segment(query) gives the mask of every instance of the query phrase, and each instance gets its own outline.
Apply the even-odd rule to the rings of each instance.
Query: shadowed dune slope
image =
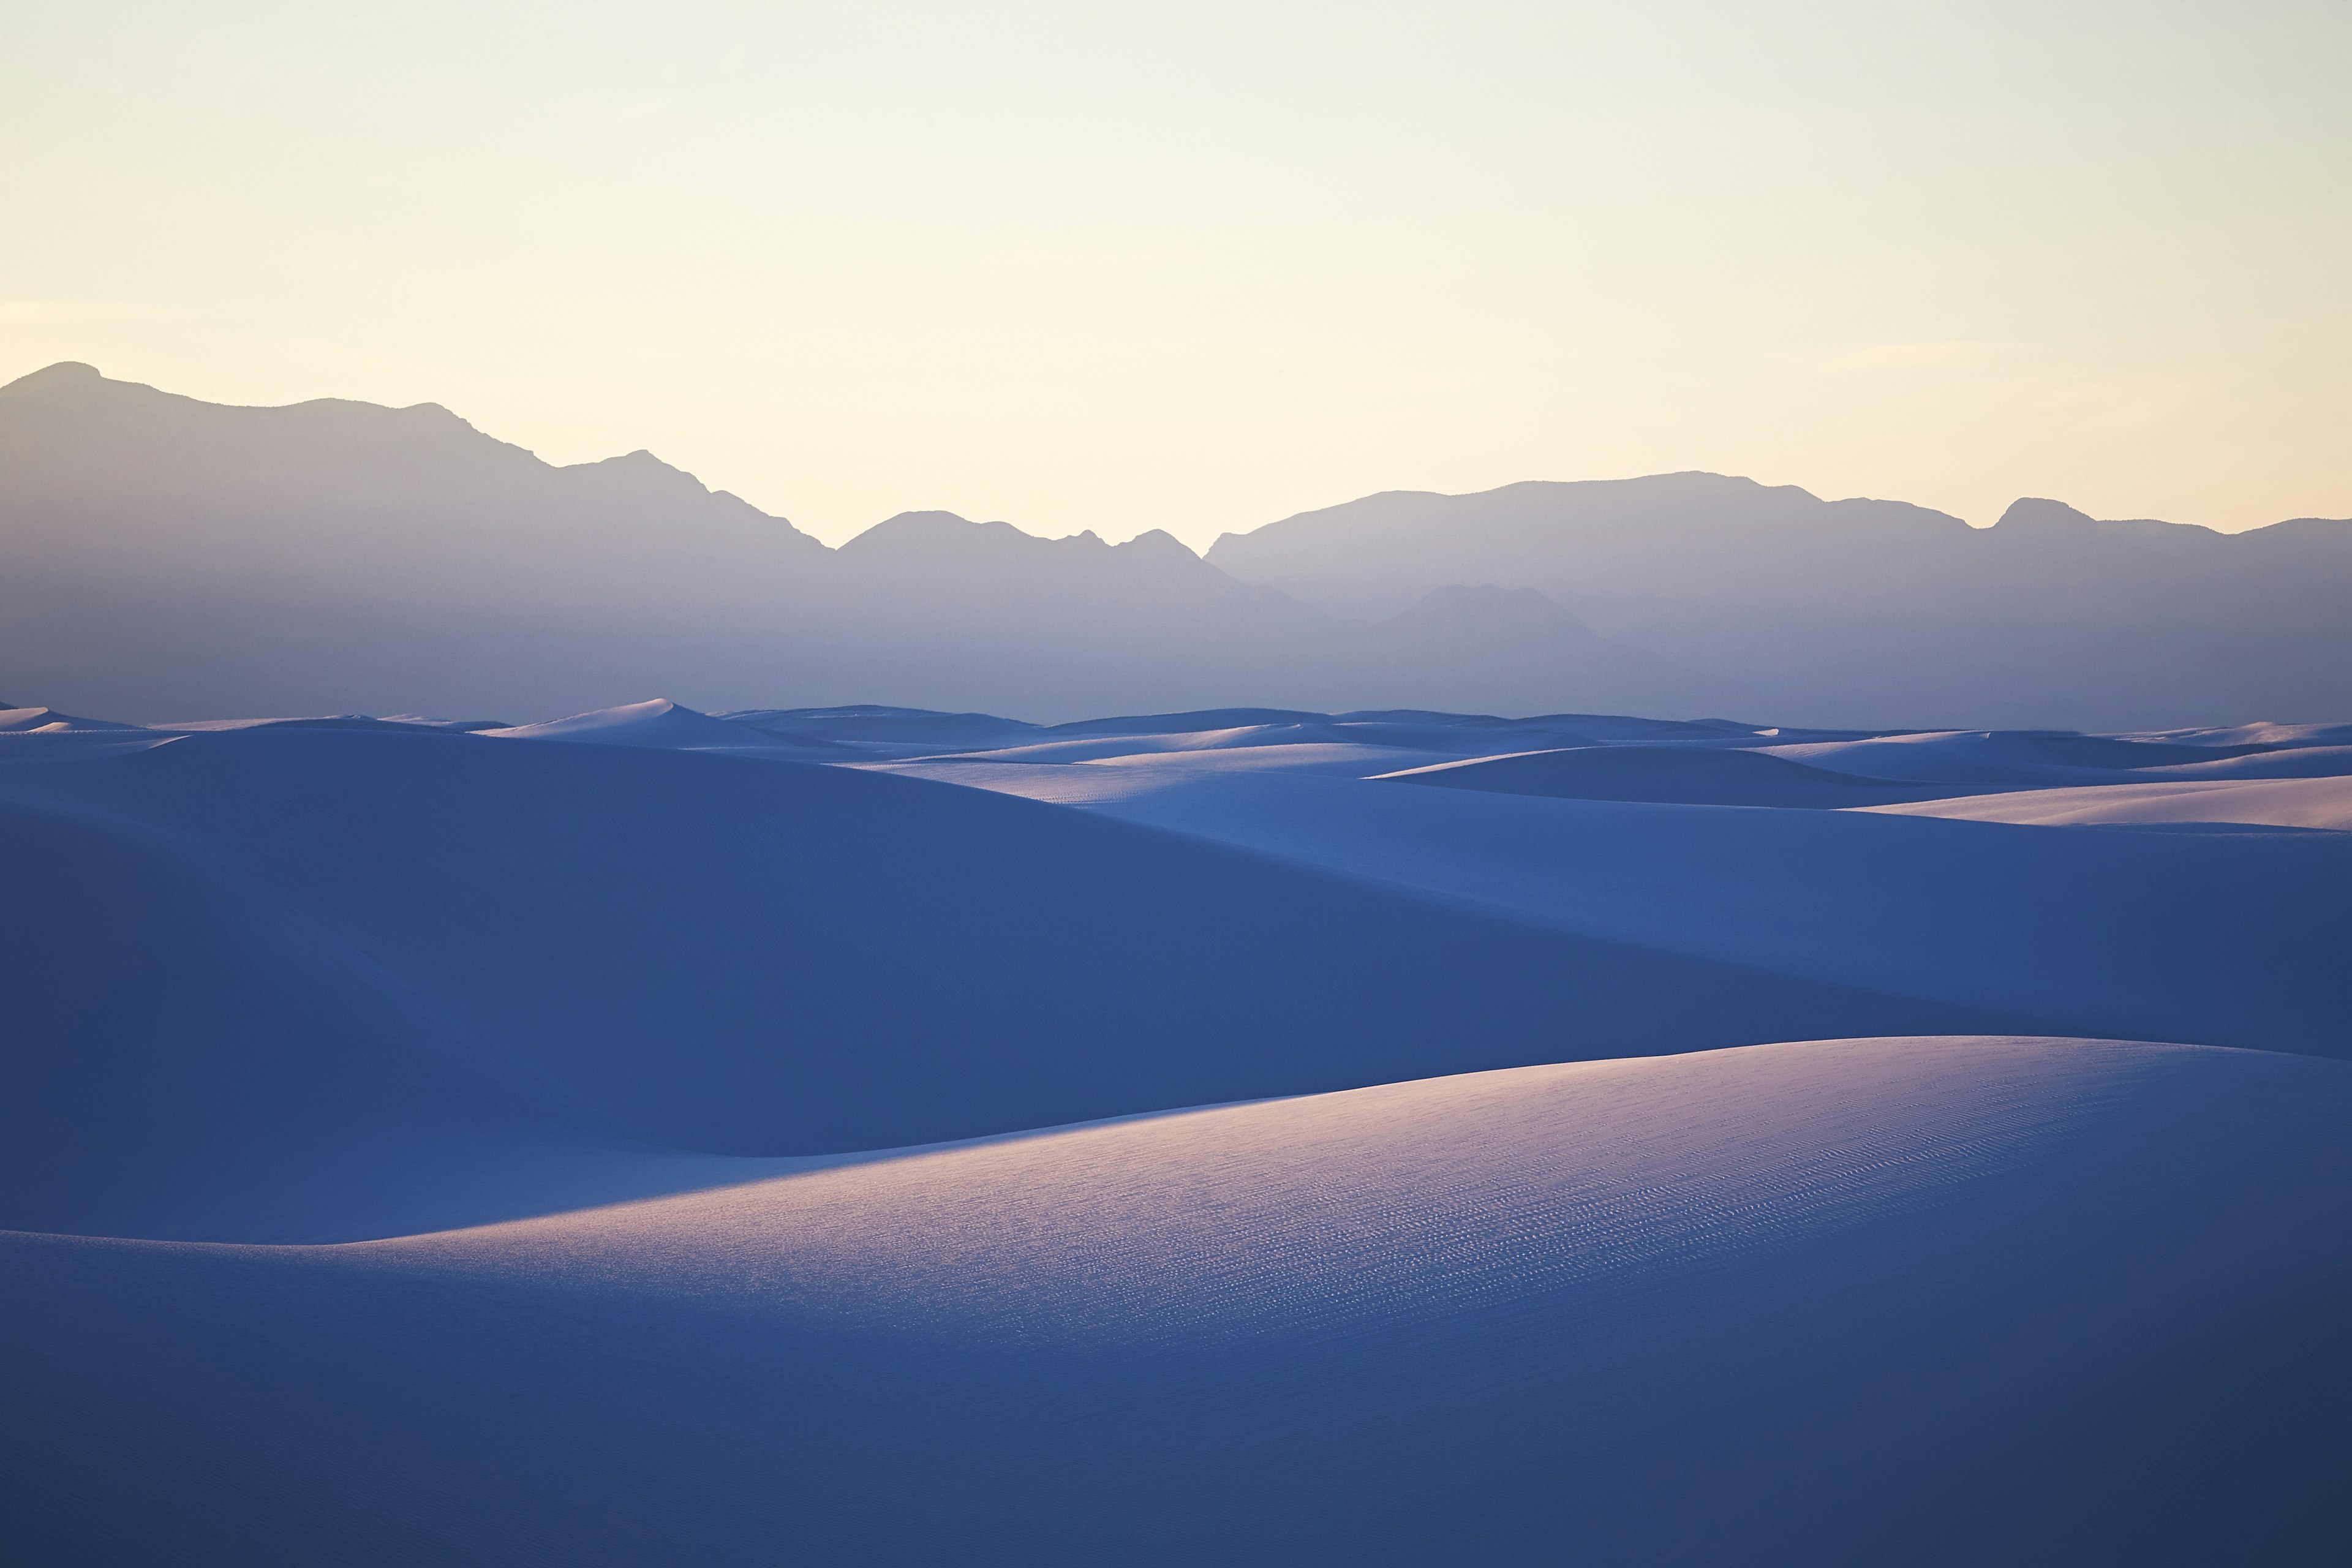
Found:
[[[2035,1018],[2035,1032],[2347,1054],[2352,974],[2339,957],[2352,933],[2352,837],[2341,834],[2155,826],[2048,830],[1880,813],[1549,798],[1483,791],[1399,787],[1395,782],[1296,769],[1227,770],[1199,765],[1250,752],[1179,752],[1064,766],[940,760],[887,764],[896,771],[1045,800],[1400,888],[1550,930],[1840,984],[1863,985]]]
[[[332,1248],[233,1247],[0,1235],[0,1334],[40,1352],[2,1359],[12,1545],[33,1563],[1555,1562],[1591,1563],[2320,1563],[2352,1522],[2341,1479],[2352,1365],[2339,1332],[2352,1293],[2352,1067],[2303,1058],[2111,1042],[1950,1038],[1830,1042],[1482,1074],[1066,1131],[492,1228]]]
[[[541,1134],[746,1156],[898,1146],[1136,1112],[1554,1060],[1843,1034],[2035,1027],[2032,1018],[1527,926],[1442,900],[1043,804],[887,774],[698,752],[404,731],[268,728],[178,736],[136,752],[0,769],[0,936],[19,1011],[0,1058],[0,1225],[121,1235],[264,1241],[381,1235],[395,1211],[336,1200],[424,1142]],[[487,1217],[478,1204],[442,1213],[398,1210],[409,1228]]]
[[[6,952],[8,1022],[0,1053],[0,1208],[10,1225],[75,1228],[127,1217],[141,1231],[203,1234],[223,1213],[279,1215],[292,1203],[344,1199],[334,1176],[404,1141],[541,1140],[563,1120],[519,1059],[490,1047],[393,973],[187,836],[76,811],[0,803],[7,884],[0,908],[0,945]]]

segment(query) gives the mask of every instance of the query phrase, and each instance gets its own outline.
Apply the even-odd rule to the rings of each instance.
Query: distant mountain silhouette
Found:
[[[1711,474],[1683,473],[1613,481],[1517,484],[1474,495],[1388,492],[1219,539],[1207,558],[1237,578],[1276,587],[1341,616],[1388,614],[1447,584],[1488,584],[1541,592],[1606,637],[1698,669],[1738,674],[1773,716],[1799,723],[2027,725],[2114,729],[2201,721],[2231,712],[2352,712],[2352,521],[2303,519],[2235,535],[2152,521],[2098,521],[2054,500],[2021,500],[1989,531],[1905,502],[1821,500],[1801,489]]]
[[[482,433],[436,404],[397,409],[332,399],[271,408],[223,406],[105,378],[89,366],[66,363],[0,387],[0,459],[10,559],[88,558],[112,574],[298,579],[353,572],[455,597],[512,591],[525,582],[561,579],[567,591],[629,589],[621,598],[787,573],[824,552],[820,542],[643,452],[562,468]]]
[[[576,676],[600,695],[646,659],[708,661],[713,634],[733,638],[774,618],[779,594],[828,553],[818,542],[642,452],[579,467],[555,468],[430,404],[400,409],[330,399],[276,408],[226,407],[104,378],[88,365],[59,364],[0,388],[0,666],[42,691],[86,694],[93,710],[156,718],[274,710],[519,710],[569,707]]]
[[[1737,689],[1665,671],[1658,658],[1605,644],[1554,607],[1521,638],[1417,612],[1389,626],[1352,623],[1226,575],[1163,531],[1111,546],[1091,532],[1053,541],[941,511],[902,512],[835,550],[642,452],[599,463],[555,468],[430,404],[400,410],[336,400],[264,409],[213,405],[62,363],[0,388],[0,673],[75,708],[137,718],[352,710],[550,715],[604,705],[614,691],[667,687],[713,709],[805,706],[873,697],[928,709],[997,709],[1036,719],[1278,700],[1325,710],[1413,700],[1540,708],[1619,706],[1660,692],[1697,706]]]
[[[875,700],[931,710],[993,710],[1044,722],[1103,711],[1278,705],[1319,711],[1415,706],[1486,711],[1746,712],[1799,723],[2137,727],[2352,712],[2352,525],[2306,520],[2234,537],[2155,522],[2096,522],[2053,501],[2022,501],[1992,531],[1897,501],[1836,501],[1708,473],[1578,484],[1529,483],[1471,497],[1390,492],[1222,539],[1206,560],[1157,531],[1113,546],[1091,532],[1053,541],[940,510],[899,513],[836,550],[645,453],[562,468],[482,433],[446,409],[323,400],[272,409],[211,405],[62,363],[0,387],[0,675],[14,694],[118,718],[367,710],[544,717],[604,706],[618,692],[666,689],[713,711]]]

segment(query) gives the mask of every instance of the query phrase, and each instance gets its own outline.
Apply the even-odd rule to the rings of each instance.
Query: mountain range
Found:
[[[1744,715],[1809,725],[2130,729],[2352,712],[2352,521],[2303,519],[2235,535],[2157,521],[2098,521],[2053,500],[2021,500],[1990,530],[1900,501],[1836,500],[1714,473],[1513,486],[1470,496],[1391,491],[1222,537],[1203,558],[1160,531],[1111,545],[1091,531],[1053,541],[940,510],[899,513],[835,549],[646,453],[561,468],[481,432],[445,408],[320,400],[274,409],[209,405],[64,363],[0,387],[0,696],[135,720],[352,710],[529,721],[656,688],[717,710],[870,701],[1060,721],[1085,713],[1265,704],[1316,710],[1410,707],[1519,713],[1607,710]]]

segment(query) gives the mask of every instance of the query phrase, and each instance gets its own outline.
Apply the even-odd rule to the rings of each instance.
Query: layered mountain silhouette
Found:
[[[1091,712],[1279,704],[1312,711],[1402,707],[1496,711],[1767,712],[1794,723],[2139,727],[2337,713],[2352,706],[2352,524],[2308,519],[2234,537],[2157,522],[2096,522],[2053,501],[2021,501],[1990,531],[1896,501],[1822,501],[1800,489],[1702,473],[1575,484],[1528,483],[1474,496],[1387,493],[1222,539],[1204,559],[1162,531],[1112,546],[1090,531],[1054,541],[942,511],[902,512],[835,550],[643,451],[597,463],[554,467],[431,404],[401,409],[330,399],[270,409],[209,405],[61,363],[0,388],[0,677],[61,707],[144,720],[351,710],[540,718],[603,705],[615,691],[668,689],[709,710],[816,706],[852,699],[1056,721]]]
[[[1521,483],[1474,495],[1388,492],[1219,539],[1207,559],[1241,580],[1277,587],[1341,616],[1391,616],[1441,585],[1474,581],[1540,593],[1613,642],[1742,677],[1769,694],[1769,712],[1795,722],[1880,725],[1919,721],[2108,729],[2186,722],[2235,710],[2321,714],[2352,707],[2352,521],[2302,519],[2236,534],[2153,521],[2099,521],[2055,500],[2021,499],[1990,530],[1901,501],[1821,500],[1800,489],[1696,471],[1614,481]]]

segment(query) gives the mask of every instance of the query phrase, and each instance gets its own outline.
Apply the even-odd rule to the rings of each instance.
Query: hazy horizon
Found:
[[[559,464],[645,448],[832,543],[910,507],[1012,520],[1040,537],[1165,530],[1192,545],[1350,495],[1702,469],[1840,496],[1900,497],[1985,525],[2019,495],[2236,531],[2284,518],[2352,513],[2352,460],[2339,434],[2352,380],[2352,220],[2335,200],[2352,154],[2352,112],[2334,79],[2352,27],[2342,9],[1977,11],[1817,6],[1761,21],[1716,5],[1625,17],[1598,7],[1083,11],[686,7],[651,31],[622,13],[506,6],[373,17],[247,5],[194,19],[147,7],[15,16],[0,76],[1,193],[16,218],[0,245],[0,381],[67,359],[215,402],[437,402]]]

